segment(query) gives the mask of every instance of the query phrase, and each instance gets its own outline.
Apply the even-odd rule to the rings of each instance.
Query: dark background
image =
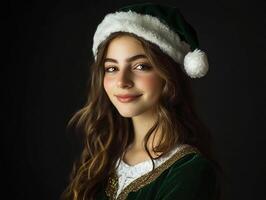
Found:
[[[2,195],[7,194],[7,199],[33,200],[31,199],[48,200],[58,199],[66,185],[73,161],[77,159],[80,149],[78,137],[71,132],[66,132],[66,125],[72,114],[80,108],[85,103],[88,72],[88,63],[92,58],[92,37],[97,26],[105,14],[127,4],[142,1],[68,1],[64,0],[46,1],[10,1],[2,7],[2,16],[5,21],[2,25],[2,41],[7,47],[2,46],[7,55],[2,59],[7,61],[2,76],[2,111],[1,120],[4,124],[1,136],[2,149],[1,164],[1,183],[3,191]],[[197,30],[201,48],[206,51],[209,58],[210,72],[202,79],[193,79],[193,87],[196,97],[199,114],[212,131],[215,154],[223,167],[225,172],[223,194],[223,199],[231,200],[236,199],[246,200],[251,199],[260,199],[265,197],[266,178],[265,133],[266,113],[265,109],[266,37],[266,9],[264,1],[214,1],[210,0],[194,1],[182,0],[165,2],[179,7],[186,19]]]

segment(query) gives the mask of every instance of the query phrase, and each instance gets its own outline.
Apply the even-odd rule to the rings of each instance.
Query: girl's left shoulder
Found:
[[[198,152],[194,152],[186,155],[180,159],[175,162],[171,167],[172,169],[171,171],[173,172],[178,171],[180,170],[185,172],[185,171],[196,173],[200,173],[200,174],[205,171],[215,171],[215,166],[213,162],[205,157],[205,156]]]
[[[217,177],[217,171],[214,164],[200,153],[196,152],[188,154],[177,160],[164,172],[164,177],[161,181],[161,186],[157,198],[160,199],[166,196],[169,197],[166,199],[177,199],[177,197],[181,199],[196,199],[203,200],[216,199],[218,186]]]

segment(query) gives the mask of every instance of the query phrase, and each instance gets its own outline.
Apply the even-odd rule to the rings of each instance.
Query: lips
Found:
[[[115,95],[119,101],[123,103],[130,102],[135,100],[143,94],[139,95]]]
[[[114,95],[120,98],[132,98],[137,97],[142,95],[131,95],[127,94],[129,95]]]

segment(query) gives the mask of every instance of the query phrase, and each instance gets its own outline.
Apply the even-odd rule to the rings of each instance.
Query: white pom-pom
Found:
[[[184,68],[187,74],[192,78],[198,78],[202,77],[207,74],[209,68],[208,61],[206,54],[202,51],[198,49],[196,49],[192,52],[189,52],[184,58]]]

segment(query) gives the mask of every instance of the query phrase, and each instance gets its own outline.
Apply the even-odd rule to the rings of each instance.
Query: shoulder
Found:
[[[170,173],[174,173],[180,171],[186,172],[186,171],[194,174],[201,173],[207,171],[209,172],[212,171],[214,172],[215,170],[214,164],[200,153],[190,153],[181,158],[171,165],[173,166],[169,167],[171,168]]]
[[[185,174],[187,173],[196,175],[197,174],[201,175],[204,172],[215,172],[215,166],[213,162],[208,159],[196,148],[192,146],[188,145],[182,145],[181,147],[177,149],[176,153],[169,158],[169,159],[163,164],[167,166],[163,166],[161,167],[169,170],[165,170],[165,173],[170,173],[172,174],[177,173],[179,174],[181,172]]]
[[[164,178],[161,183],[162,185],[158,194],[158,197],[166,197],[164,196],[170,197],[167,199],[176,199],[177,197],[187,199],[215,199],[217,182],[216,170],[212,162],[199,153],[191,153],[184,156],[173,163],[165,172]]]

